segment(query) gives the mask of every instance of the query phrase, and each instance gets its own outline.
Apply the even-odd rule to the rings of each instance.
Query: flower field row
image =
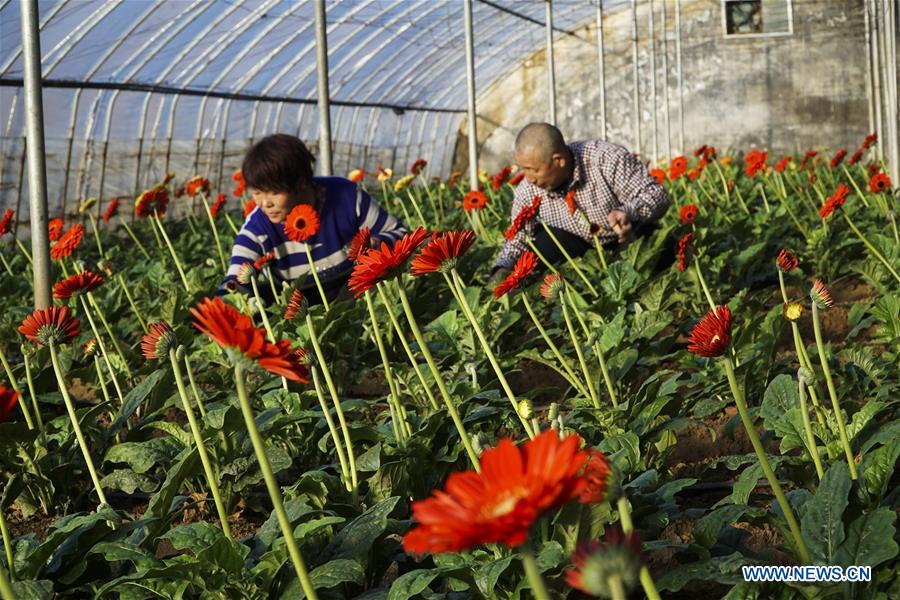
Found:
[[[408,226],[409,232],[391,247],[360,232],[347,251],[355,266],[346,290],[325,305],[310,304],[299,289],[322,285],[318,278],[276,287],[269,255],[241,266],[238,289],[216,296],[241,219],[254,209],[238,172],[234,189],[217,193],[203,177],[167,178],[135,199],[86,200],[76,216],[50,221],[54,307],[34,311],[29,248],[8,234],[16,215],[7,210],[0,221],[0,360],[0,529],[3,539],[0,589],[19,598],[434,598],[723,597],[734,598],[889,597],[898,587],[895,465],[900,453],[898,352],[900,336],[900,249],[892,179],[873,158],[876,140],[870,135],[855,150],[772,158],[762,150],[723,153],[708,145],[649,171],[668,190],[673,205],[656,230],[615,251],[599,243],[606,224],[588,223],[596,244],[585,256],[549,266],[533,243],[508,275],[490,279],[492,259],[505,239],[540,226],[540,195],[510,220],[512,193],[521,176],[509,168],[482,176],[477,192],[456,172],[446,181],[430,179],[423,159],[400,177],[384,168],[347,174]],[[871,565],[870,583],[745,583],[742,565]],[[299,204],[284,221],[288,238],[306,244],[320,228],[315,209]]]

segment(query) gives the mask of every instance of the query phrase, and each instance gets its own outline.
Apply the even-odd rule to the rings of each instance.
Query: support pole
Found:
[[[38,21],[38,0],[24,0],[21,4],[21,22],[24,64],[25,113],[28,162],[30,216],[34,282],[34,304],[36,309],[48,309],[51,303],[50,284],[50,264],[48,230],[48,216],[42,96],[40,37]]]
[[[677,67],[678,108],[679,122],[679,154],[686,154],[684,135],[685,128],[684,125],[684,105],[683,82],[682,50],[681,45],[681,9],[680,11],[681,0],[675,0],[676,59]]]
[[[641,119],[640,110],[638,60],[638,45],[636,0],[631,0],[632,16],[632,64],[633,86],[633,131],[635,138],[635,153],[642,158],[641,137]]]
[[[873,68],[871,48],[871,39],[870,6],[868,0],[864,4],[864,22],[866,53],[866,91],[868,103],[868,129],[867,134],[875,131],[875,106],[873,76]]]
[[[879,142],[875,147],[876,157],[883,158],[882,152],[884,132],[882,115],[885,110],[882,81],[882,63],[880,51],[880,42],[882,25],[879,19],[878,0],[869,0],[872,8],[872,53],[876,110],[875,131],[878,134]]]
[[[896,45],[897,29],[897,7],[896,2],[888,2],[886,5],[888,21],[886,40],[887,41],[888,67],[892,100],[891,105],[891,114],[889,120],[892,145],[892,154],[890,168],[890,174],[896,181],[900,176],[900,121],[900,100],[898,100],[897,59]]]
[[[671,140],[671,133],[669,87],[668,46],[667,23],[666,0],[662,1],[662,33],[663,43],[662,68],[664,76],[663,81],[663,98],[664,104],[663,111],[665,127],[665,135],[664,140],[665,158],[670,161],[672,157]]]
[[[464,23],[466,58],[467,93],[468,99],[468,150],[470,185],[472,190],[478,190],[477,143],[477,138],[475,90],[474,57],[472,6],[472,0],[463,0],[464,6]]]
[[[319,117],[319,140],[318,138],[320,175],[327,176],[332,175],[332,149],[330,111],[330,103],[328,73],[327,38],[326,25],[325,0],[316,0],[315,8],[316,14],[316,45],[317,79]]]
[[[652,129],[652,162],[655,167],[659,159],[658,144],[658,125],[657,113],[658,105],[657,82],[655,42],[654,11],[653,0],[648,0],[648,45],[650,68],[651,92],[651,97],[652,105],[651,109]]]
[[[603,15],[602,0],[597,0],[596,7],[597,29],[598,55],[599,83],[599,94],[601,125],[601,138],[607,140],[607,120],[606,105],[605,82],[605,63],[603,37]]]
[[[546,28],[546,44],[548,75],[548,94],[549,120],[550,124],[556,126],[557,122],[555,85],[555,70],[554,59],[553,36],[553,21],[552,0],[545,0]]]

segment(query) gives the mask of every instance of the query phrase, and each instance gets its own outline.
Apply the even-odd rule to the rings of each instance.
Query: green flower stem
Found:
[[[526,544],[520,551],[527,579],[534,595],[535,600],[550,600],[549,594],[542,577],[536,560],[530,548]]]
[[[560,291],[562,311],[572,343],[575,349],[578,360],[581,367],[585,382],[595,409],[599,410],[600,406],[599,399],[584,358],[583,353],[570,317],[566,300],[562,297],[567,293],[562,290]]]
[[[11,370],[7,359],[0,348],[0,361],[2,361],[3,366],[10,383],[15,391],[21,393],[20,388]],[[35,427],[29,410],[26,403],[21,400],[17,403],[21,409],[25,418],[28,429],[32,431]]]
[[[446,407],[452,419],[467,453],[477,473],[481,471],[481,466],[477,455],[471,445],[470,439],[441,375],[419,328],[401,282],[398,282],[397,288],[404,311],[415,339],[430,369],[441,394],[444,399]]]
[[[407,209],[405,204],[400,198],[395,196],[394,201],[395,204],[400,206],[402,210],[405,219],[405,223],[412,224],[413,220],[410,214]],[[385,196],[385,205],[387,205],[387,196]]]
[[[145,258],[149,261],[152,259],[146,249],[136,236],[131,228],[128,224],[126,220],[123,219],[119,221],[125,228],[127,232],[135,243],[138,248]]]
[[[429,202],[433,214],[438,220],[438,224],[442,219],[442,214],[439,215],[435,202],[434,198],[431,191],[431,187],[425,179],[421,172],[417,175],[422,185],[421,187],[425,192]]]
[[[421,222],[422,226],[428,228],[429,226],[428,222],[424,217],[422,213],[417,200],[412,193],[411,188],[406,190],[412,205],[417,215]]]
[[[600,244],[599,236],[594,236],[594,244],[602,267],[605,272],[608,268],[603,249],[601,242]]]
[[[225,214],[225,218],[230,228],[235,236],[239,235],[239,230],[234,223],[230,216],[226,211]]]
[[[895,239],[895,244],[900,244],[900,232],[898,232],[898,229],[895,215],[892,210],[889,214],[889,218],[891,223],[893,235]]]
[[[266,263],[265,267],[267,279],[269,283],[273,296],[274,302],[279,306],[283,304],[283,300],[281,296],[276,289],[273,275],[271,266]]]
[[[214,238],[223,271],[227,271],[227,264],[224,252],[222,248],[217,228],[206,197],[205,195],[201,193],[201,198]]]
[[[397,407],[394,422],[394,427],[395,435],[401,446],[405,447],[405,439],[408,429],[408,425],[400,423],[398,427],[397,419],[402,417],[399,413],[399,408],[400,402],[397,394],[389,359],[385,350],[370,291],[367,290],[364,294],[373,329],[373,337],[379,351],[385,373],[385,377],[389,386],[389,395],[392,406]],[[391,412],[394,413],[394,407]]]
[[[537,317],[525,292],[520,295],[523,299],[526,309],[545,342],[568,375],[567,380],[583,395],[589,398],[589,393],[568,363],[561,354],[558,348],[549,336]]]
[[[18,246],[28,261],[29,265],[33,267],[33,262],[32,258],[30,254],[21,240],[17,238],[16,242]]]
[[[843,218],[854,232],[867,247],[875,256],[885,266],[898,282],[900,282],[900,276],[887,260],[867,239],[852,221],[845,211],[841,211]]]
[[[295,570],[307,599],[312,600],[317,600],[317,596],[312,584],[293,532],[292,526],[285,511],[280,488],[273,473],[265,450],[265,446],[256,425],[252,408],[250,404],[244,382],[243,369],[240,363],[235,363],[235,381],[240,404],[246,427],[268,491],[279,524],[283,535]]]
[[[26,376],[26,381],[34,412],[38,427],[43,437],[44,433],[44,425],[33,382],[33,378],[29,361],[28,356],[23,346],[22,351],[23,363],[25,368]]]
[[[121,273],[117,273],[115,278],[124,294],[128,302],[144,333],[147,333],[148,329],[147,324],[141,315],[127,286]]]
[[[473,328],[491,365],[494,370],[503,389],[511,403],[513,410],[519,418],[526,433],[530,439],[534,438],[535,434],[527,420],[519,414],[516,397],[512,390],[486,337],[467,301],[462,290],[459,286],[460,278],[454,267],[451,271],[451,275],[443,274],[448,285],[451,289],[455,289],[457,297],[463,311]]]
[[[188,375],[189,383],[199,411],[202,418],[205,418],[206,414],[205,408],[201,398],[198,387],[195,381],[188,353],[185,351],[184,356],[185,369]]]
[[[385,307],[393,327],[424,390],[430,402],[432,407],[435,411],[439,410],[438,404],[431,390],[431,386],[428,385],[402,330],[398,321],[392,309],[393,303],[390,302],[383,287],[380,283],[376,287],[380,300]]]
[[[108,504],[102,489],[100,482],[85,439],[78,421],[74,406],[69,395],[66,384],[61,371],[54,342],[49,344],[51,359],[58,384],[61,393],[78,443],[87,466],[88,470],[101,504]]]
[[[335,446],[340,464],[342,476],[347,491],[352,491],[352,484],[346,457],[342,443],[330,411],[325,400],[318,374],[318,369],[313,365],[309,368],[312,374],[314,386],[320,406],[322,410],[333,441]]]
[[[550,263],[536,247],[533,242],[530,238],[526,238],[527,243],[529,247],[538,257],[545,266],[553,273],[557,273],[559,272],[552,263]]]
[[[0,252],[0,260],[3,264],[7,272],[10,277],[15,277],[15,274],[12,269],[5,255],[1,250]]]
[[[91,224],[98,250],[99,254],[102,258],[106,258],[105,254],[102,247],[101,243],[96,219],[92,213],[88,212],[88,216]]]
[[[233,539],[227,519],[228,515],[221,497],[217,481],[216,469],[214,469],[207,453],[201,431],[190,404],[184,384],[177,353],[184,352],[183,347],[179,347],[177,352],[175,348],[170,349],[169,356],[179,394],[183,404],[183,409],[187,417],[208,484],[212,494],[224,535],[229,539]]]
[[[13,548],[12,550],[11,538],[8,531],[5,516],[5,511],[1,504],[0,506],[0,534],[2,537],[8,566],[10,573],[10,577],[12,580],[16,580],[15,570]]]
[[[3,600],[15,600],[12,589],[11,585],[3,569],[0,567],[0,597]],[[10,563],[10,569],[12,569],[12,565]]]
[[[626,600],[626,595],[624,585],[620,576],[618,575],[611,575],[607,578],[607,582],[610,589],[612,600]]]
[[[597,357],[603,379],[614,408],[618,407],[617,397],[614,389],[605,358],[600,347],[599,341],[596,341],[592,346],[593,351]],[[563,302],[567,301],[580,324],[587,338],[591,339],[591,334],[574,301],[573,296],[566,294]]]
[[[806,367],[810,372],[814,372],[811,362],[802,341],[798,326],[795,321],[790,321],[796,353],[798,357],[798,361],[802,367]],[[817,419],[821,424],[825,425],[826,421],[819,404],[815,387],[811,381],[806,384],[813,403]],[[781,293],[785,305],[789,302],[784,281],[783,273],[780,268],[777,268]]]
[[[800,528],[772,468],[769,463],[757,433],[735,376],[733,363],[729,356],[722,356],[727,376],[742,422],[768,482],[785,517],[803,564],[809,564],[811,560],[807,546],[801,535]]]
[[[276,342],[273,329],[268,318],[267,312],[259,292],[256,275],[255,274],[250,277],[251,285],[259,311],[262,320],[270,342],[274,343]]]
[[[337,392],[318,339],[311,315],[307,312],[306,321],[312,346],[316,357],[317,363],[320,367],[336,411],[347,449],[347,453],[352,486],[351,491],[355,498],[358,493],[358,478],[352,441],[346,421]]]
[[[758,189],[763,200],[765,209],[767,214],[771,214],[771,211],[765,191],[765,186],[759,183]]]
[[[631,533],[634,529],[629,506],[628,499],[623,491],[617,500],[617,508],[623,532],[627,535]],[[642,565],[640,572],[640,580],[645,593],[649,600],[661,600],[661,599],[651,575],[647,567]]]
[[[114,346],[122,361],[124,367],[129,379],[133,379],[133,375],[121,347],[118,342],[117,338],[113,333],[107,321],[103,312],[100,308],[93,294],[89,291],[87,295],[89,302],[94,309],[100,319],[105,330],[112,341]]]
[[[153,219],[168,248],[187,293],[190,296],[193,292],[189,284],[182,266],[170,239],[156,211],[154,211]]]
[[[854,456],[847,437],[845,426],[838,398],[833,381],[821,333],[818,312],[818,308],[815,302],[812,302],[812,316],[815,338],[820,361],[825,377],[827,386],[831,400],[835,419],[837,423],[842,446],[844,450],[848,463],[851,479],[856,480],[858,477]]]
[[[823,479],[824,473],[810,422],[806,400],[806,388],[802,379],[798,382],[801,415],[808,445],[808,450],[813,461],[819,480]]]
[[[714,312],[716,309],[716,305],[713,299],[703,276],[701,268],[699,262],[699,257],[695,256],[693,261],[697,277],[700,283],[703,290],[705,296],[711,308]]]
[[[565,248],[561,244],[556,236],[543,220],[541,221],[541,225],[567,260],[568,264],[570,264],[591,292],[594,297],[599,296],[596,288],[592,285],[587,277]]]
[[[304,242],[304,248],[306,252],[310,269],[312,275],[326,312],[330,310],[330,306],[319,279],[317,271],[309,244]]]
[[[858,185],[856,180],[847,168],[845,164],[841,164],[841,167],[847,178],[850,182],[856,192],[858,196],[868,209],[869,204],[865,196]]]
[[[93,360],[97,374],[104,400],[107,404],[111,404],[107,386],[103,376],[98,356],[95,353],[93,356]]]
[[[147,218],[150,222],[151,231],[152,230],[159,250],[161,254],[165,257],[166,250],[163,245],[162,239],[160,238],[158,229],[153,221],[153,217],[151,216]]]
[[[120,405],[124,402],[124,396],[113,368],[108,356],[106,348],[98,332],[84,295],[79,295],[82,306],[89,323],[93,336],[96,340],[101,352],[117,393]]]

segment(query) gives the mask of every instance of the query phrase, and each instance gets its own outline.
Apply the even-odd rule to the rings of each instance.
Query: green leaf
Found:
[[[894,439],[887,445],[882,446],[865,455],[859,469],[861,473],[861,486],[873,499],[881,499],[894,471],[894,467],[900,454],[900,441]]]
[[[879,507],[871,512],[861,516],[854,520],[847,529],[847,537],[835,555],[834,559],[836,564],[846,567],[853,565],[866,565],[874,568],[881,563],[894,558],[898,553],[898,545],[894,539],[896,514],[890,509],[886,507]]]
[[[329,589],[344,583],[352,583],[362,586],[365,581],[364,570],[358,561],[346,559],[336,559],[317,567],[311,571],[309,575],[313,588],[317,590]],[[298,579],[294,579],[282,594],[280,598],[301,600],[307,596],[302,589]]]
[[[775,435],[781,438],[780,447],[781,454],[785,454],[796,448],[801,448],[808,450],[806,446],[806,436],[802,420],[802,411],[798,408],[791,408],[778,420],[774,424]]]
[[[714,581],[725,584],[736,584],[743,581],[741,573],[741,566],[755,564],[755,561],[745,557],[739,552],[735,552],[729,555],[707,559],[686,564],[667,571],[664,575],[656,581],[657,589],[661,591],[678,592],[689,582],[696,579],[707,581]]]
[[[129,561],[140,571],[150,568],[163,566],[163,563],[152,554],[146,550],[136,545],[120,541],[115,542],[105,542],[97,544],[88,551],[88,554],[100,554],[107,562],[122,561]]]
[[[632,432],[609,436],[602,440],[599,446],[600,450],[609,457],[615,460],[617,465],[627,472],[631,472],[637,469],[640,464],[640,441],[637,435]]]
[[[129,418],[133,415],[150,394],[169,373],[169,369],[160,369],[155,371],[145,378],[136,386],[128,392],[123,400],[123,405],[109,429],[107,433],[111,436],[119,432],[126,423]],[[171,382],[167,382],[167,384],[159,387],[166,388],[170,387]]]
[[[173,422],[165,421],[157,421],[150,424],[150,427],[154,428],[169,434],[174,439],[179,442],[182,448],[190,446],[193,442],[193,437],[191,432],[184,429]]]
[[[174,499],[183,481],[188,477],[196,475],[200,472],[200,463],[196,448],[191,448],[183,451],[168,470],[165,481],[158,491],[150,500],[145,515],[158,517],[160,521],[155,525],[151,526],[147,537],[151,538],[160,533],[159,529],[167,529],[167,519]]]
[[[862,405],[859,411],[854,414],[851,421],[846,428],[846,432],[849,440],[853,441],[856,437],[875,416],[887,406],[885,403],[875,400],[871,400]]]
[[[821,564],[831,564],[835,553],[845,538],[842,516],[847,505],[851,482],[847,465],[843,462],[834,462],[825,473],[813,498],[808,504],[806,512],[801,521],[801,532],[809,548],[813,560]]]
[[[341,530],[328,547],[325,552],[329,559],[345,558],[358,560],[364,562],[375,540],[381,536],[387,527],[388,516],[401,498],[391,497],[371,507]]]
[[[174,548],[178,550],[190,550],[196,553],[210,546],[218,539],[224,535],[220,529],[204,521],[200,521],[190,524],[176,527],[161,535],[159,539],[168,539]]]
[[[477,568],[474,574],[476,584],[480,592],[486,597],[491,597],[492,594],[496,594],[497,582],[502,575],[509,567],[515,557],[509,556],[504,558],[492,561]]]
[[[614,301],[620,301],[640,282],[640,277],[630,262],[623,260],[619,260],[611,264],[607,270],[605,276],[601,282],[601,287]]]
[[[536,563],[542,572],[555,568],[566,559],[565,552],[561,544],[555,541],[550,541],[542,545],[536,558]]]
[[[709,513],[694,523],[693,534],[695,539],[701,544],[709,548],[714,545],[723,526],[727,523],[733,523],[738,521],[742,516],[748,512],[752,512],[756,517],[765,511],[747,506],[734,504],[719,508]]]
[[[392,584],[388,593],[387,600],[407,600],[415,597],[427,589],[431,582],[441,575],[446,569],[437,568],[435,569],[417,569],[404,574],[397,578]]]
[[[761,466],[757,460],[742,471],[737,482],[732,489],[732,494],[718,502],[715,506],[723,505],[728,499],[732,504],[743,505],[747,504],[752,491],[756,486],[758,481],[763,475],[763,471]]]
[[[49,600],[53,599],[55,595],[53,591],[53,582],[48,580],[16,581],[11,582],[13,598],[20,600]]]
[[[600,344],[601,352],[607,354],[613,349],[619,346],[625,335],[625,318],[626,310],[623,306],[615,316],[614,318],[602,326],[602,332],[600,336]]]
[[[767,387],[758,414],[763,418],[766,428],[774,430],[778,421],[790,410],[800,406],[798,384],[790,375],[782,374],[775,377]]]
[[[126,463],[137,473],[145,473],[158,463],[167,464],[181,449],[178,442],[170,438],[154,438],[144,442],[126,442],[112,446],[104,458],[104,462],[117,463]]]
[[[101,479],[101,485],[103,488],[120,490],[128,494],[132,494],[139,489],[145,493],[151,493],[157,488],[158,482],[145,475],[140,474],[128,469],[116,469]]]

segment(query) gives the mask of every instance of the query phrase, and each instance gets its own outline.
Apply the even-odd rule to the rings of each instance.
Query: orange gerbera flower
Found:
[[[457,181],[462,174],[461,172],[457,171],[453,171],[448,181],[447,186],[451,187],[455,186]]]
[[[828,218],[834,211],[845,203],[850,191],[849,187],[842,183],[841,182],[836,189],[833,195],[826,199],[825,204],[821,207],[819,212],[820,216],[823,220]]]
[[[113,198],[110,202],[103,216],[103,221],[108,222],[112,217],[116,215],[118,207],[119,202],[119,198]]]
[[[255,200],[251,199],[244,206],[243,211],[243,215],[246,219],[257,207]]]
[[[797,268],[799,261],[796,256],[792,254],[789,250],[782,248],[777,257],[777,264],[779,269],[785,272],[791,271]]]
[[[171,326],[164,321],[150,323],[148,326],[148,332],[142,338],[141,346],[143,355],[148,359],[154,359],[167,358],[171,349],[177,347],[178,341]]]
[[[512,168],[510,165],[506,165],[493,177],[492,186],[495,191],[499,191],[502,187],[506,180],[512,172]]]
[[[0,219],[0,237],[9,231],[9,226],[12,221],[12,218],[15,212],[11,209],[7,209],[4,214],[2,219]]]
[[[697,217],[699,213],[699,210],[697,206],[693,204],[687,204],[681,208],[679,213],[679,217],[683,224],[689,224],[693,222]]]
[[[764,171],[766,167],[767,153],[756,149],[752,149],[744,156],[745,168],[745,172],[748,177],[754,177],[759,171]]]
[[[882,172],[874,175],[870,180],[870,191],[873,193],[878,193],[890,190],[892,183],[888,175]]]
[[[299,316],[304,318],[308,309],[308,300],[300,291],[295,289],[292,293],[291,297],[286,307],[284,314],[284,319],[289,321]]]
[[[60,260],[64,257],[69,257],[79,245],[84,235],[84,229],[82,225],[78,224],[74,224],[63,234],[50,250],[51,259]]]
[[[470,230],[449,232],[440,232],[434,235],[417,256],[411,261],[411,271],[413,275],[420,275],[437,272],[447,273],[456,266],[458,260],[471,246],[475,240],[475,233]]]
[[[575,190],[570,190],[565,197],[565,201],[567,205],[568,211],[570,215],[574,215],[577,209],[577,205],[575,197]]]
[[[353,169],[348,175],[348,179],[355,183],[358,183],[363,180],[366,174],[365,169]]]
[[[592,449],[589,453],[589,457],[585,465],[582,475],[586,481],[586,484],[579,494],[579,501],[584,504],[601,502],[607,497],[607,493],[612,486],[615,475],[608,459],[600,450]]]
[[[540,294],[546,299],[551,301],[557,299],[561,290],[564,288],[564,282],[562,276],[558,273],[551,273],[546,275],[539,289]]]
[[[358,230],[351,241],[348,251],[348,259],[352,262],[356,262],[359,255],[367,253],[371,248],[371,232],[369,227],[363,227],[362,229]]]
[[[687,264],[687,260],[694,241],[694,233],[688,233],[679,240],[677,247],[677,253],[679,260],[677,266],[678,270],[685,271]]]
[[[316,210],[311,205],[305,204],[298,204],[289,213],[284,223],[284,230],[287,237],[294,242],[305,242],[319,231],[320,223]]]
[[[669,169],[668,177],[671,181],[676,179],[686,172],[688,163],[687,158],[683,156],[678,156],[672,159]]]
[[[236,182],[236,186],[232,193],[234,196],[241,197],[245,193],[246,189],[246,183],[242,174],[242,170],[238,170],[233,174],[232,179]]]
[[[382,281],[393,275],[411,256],[415,251],[429,236],[426,230],[421,226],[412,232],[406,234],[391,247],[383,241],[380,248],[369,250],[366,254],[357,254],[357,261],[349,280],[348,287],[358,297]]]
[[[431,498],[412,503],[413,516],[419,525],[404,536],[403,545],[407,552],[418,554],[460,551],[477,545],[496,542],[515,548],[527,540],[530,527],[542,514],[565,504],[578,495],[585,483],[579,472],[588,457],[588,452],[578,450],[582,438],[572,434],[560,440],[555,430],[550,429],[518,448],[510,439],[503,438],[495,448],[486,450],[481,457],[482,472],[466,471],[449,475],[444,491],[436,491]]]
[[[48,236],[50,241],[57,241],[61,236],[63,232],[64,228],[64,222],[62,218],[55,218],[50,220],[48,224]]]
[[[47,345],[51,343],[56,344],[66,343],[80,333],[80,322],[75,319],[67,306],[61,307],[51,307],[47,309],[37,309],[30,315],[24,319],[18,330],[28,339],[40,346]]]
[[[222,207],[225,204],[227,196],[223,193],[219,193],[215,202],[210,208],[210,214],[215,218]]]
[[[790,155],[785,157],[776,164],[774,168],[776,172],[783,172],[792,158]]]
[[[666,178],[666,174],[664,170],[657,168],[649,170],[649,174],[660,184],[663,184]]]
[[[0,386],[0,423],[10,421],[15,408],[18,402],[19,396],[19,392],[1,385]]]
[[[200,176],[195,176],[185,184],[185,190],[188,196],[193,197],[202,192],[203,194],[208,196],[210,191],[210,184],[209,180]]]
[[[267,264],[275,259],[275,251],[271,251],[256,259],[253,263],[253,267],[258,271],[262,271],[266,264]]]
[[[308,382],[308,368],[300,359],[288,340],[281,340],[276,343],[269,342],[265,331],[254,326],[251,318],[217,298],[206,298],[195,307],[190,309],[195,318],[194,326],[225,349],[232,361],[251,361],[266,370],[292,380],[304,383]]]
[[[731,339],[731,314],[728,306],[723,306],[709,311],[692,330],[689,339],[688,351],[699,356],[710,357],[720,356],[725,352]]]
[[[165,215],[170,198],[167,190],[162,184],[145,191],[139,196],[135,204],[135,212],[138,217],[149,217],[156,213],[161,217]]]
[[[98,287],[103,283],[104,279],[101,275],[86,270],[82,272],[69,277],[55,284],[53,290],[53,297],[59,299],[68,299],[75,295],[88,292]]]
[[[510,291],[519,287],[522,280],[533,272],[538,263],[536,255],[532,251],[528,250],[523,252],[515,264],[511,273],[498,285],[494,288],[493,293],[495,298],[499,298],[506,294]]]
[[[481,190],[474,190],[469,192],[464,196],[463,207],[465,211],[479,210],[485,207],[487,202],[487,197]]]

